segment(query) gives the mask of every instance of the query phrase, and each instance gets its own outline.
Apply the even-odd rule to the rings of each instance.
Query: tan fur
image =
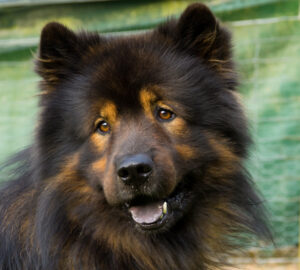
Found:
[[[106,146],[107,138],[107,136],[102,136],[96,132],[96,133],[93,134],[90,138],[90,140],[92,144],[99,153],[103,152]]]
[[[99,173],[103,173],[106,167],[106,165],[107,161],[105,157],[102,158],[93,163],[92,164],[92,170],[94,170],[94,171]]]
[[[216,164],[212,164],[208,169],[209,173],[212,175],[221,179],[233,173],[238,167],[237,167],[240,162],[240,158],[231,150],[230,146],[227,141],[223,138],[215,136],[211,134],[209,136],[209,143],[216,153],[218,153],[219,158],[219,162]]]
[[[189,133],[189,129],[186,124],[184,120],[182,118],[178,117],[177,117],[172,121],[170,122],[166,125],[170,132],[171,132],[175,135],[179,137],[186,137]]]
[[[146,114],[146,115],[149,119],[153,119],[152,107],[154,103],[157,98],[155,94],[150,90],[146,88],[140,91],[140,101],[143,108]]]
[[[175,147],[178,152],[185,160],[189,160],[195,158],[197,155],[196,151],[191,147],[188,145],[183,144],[179,144],[175,146]]]
[[[115,123],[117,119],[117,110],[116,106],[113,102],[109,101],[107,101],[103,106],[100,111],[100,114],[103,118],[108,120],[111,125]]]

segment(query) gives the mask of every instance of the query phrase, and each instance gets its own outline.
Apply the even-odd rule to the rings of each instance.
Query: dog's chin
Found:
[[[194,199],[194,194],[190,185],[190,181],[182,181],[169,196],[159,199],[155,199],[151,196],[145,196],[141,195],[135,196],[132,200],[125,202],[125,212],[126,210],[131,221],[137,230],[144,233],[162,233],[167,231],[173,226],[181,219],[187,214],[190,209]]]

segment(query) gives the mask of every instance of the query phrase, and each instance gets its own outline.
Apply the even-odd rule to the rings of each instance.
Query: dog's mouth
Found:
[[[167,198],[161,199],[153,199],[153,197],[145,196],[137,196],[132,200],[125,204],[127,209],[130,214],[132,219],[139,229],[146,231],[163,231],[171,226],[186,213],[190,205],[191,205],[192,197],[190,190],[190,185],[186,183],[180,183],[172,193]]]
[[[143,229],[152,230],[157,229],[164,225],[165,220],[166,221],[168,213],[168,205],[167,201],[160,201],[156,202],[150,202],[142,205],[138,205],[130,206],[128,209],[131,214],[133,221],[137,224]]]

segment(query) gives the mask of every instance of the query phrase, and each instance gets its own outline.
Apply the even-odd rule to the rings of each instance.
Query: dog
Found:
[[[251,142],[247,121],[237,95],[238,82],[232,57],[230,33],[218,21],[207,6],[200,4],[191,4],[178,19],[170,19],[148,32],[126,36],[106,36],[88,32],[76,33],[56,22],[49,23],[43,28],[34,69],[40,76],[40,109],[38,123],[32,145],[12,159],[11,163],[18,165],[17,176],[1,186],[0,194],[0,269],[5,270],[37,269],[92,270],[194,270],[219,269],[227,264],[226,257],[245,245],[248,235],[255,234],[267,240],[270,236],[265,211],[260,198],[244,165]]]

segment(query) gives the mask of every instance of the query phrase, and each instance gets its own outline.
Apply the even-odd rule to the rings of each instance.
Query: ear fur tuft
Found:
[[[70,30],[62,24],[55,22],[50,22],[42,30],[38,54],[36,60],[35,70],[44,80],[48,86],[55,86],[58,82],[67,78],[72,72],[72,74],[76,73],[76,68],[80,66],[82,55],[87,55],[87,51],[94,47],[98,46],[101,42],[98,34],[84,32],[77,34]]]
[[[41,35],[40,45],[39,50],[39,57],[43,59],[49,59],[65,57],[74,53],[75,54],[77,37],[74,32],[70,30],[66,27],[61,24],[54,22],[47,24],[43,29]]]
[[[178,22],[177,29],[177,36],[178,40],[183,48],[196,52],[201,48],[201,53],[203,58],[210,49],[214,42],[216,38],[218,25],[216,20],[214,16],[208,8],[202,4],[192,4],[184,11],[180,18]]]
[[[171,20],[168,22],[159,26],[157,30],[168,42],[172,41],[174,46],[181,51],[197,57],[221,73],[225,76],[232,71],[231,52],[231,36],[228,31],[219,25],[219,23],[209,8],[202,4],[196,3],[187,7],[178,20]]]
[[[35,70],[38,74],[42,76],[46,82],[53,85],[60,79],[65,78],[67,73],[68,69],[75,65],[76,61],[76,57],[78,60],[77,45],[77,37],[75,33],[66,27],[61,24],[55,22],[51,22],[46,25],[43,29],[41,35],[39,49],[38,54],[36,60]]]

